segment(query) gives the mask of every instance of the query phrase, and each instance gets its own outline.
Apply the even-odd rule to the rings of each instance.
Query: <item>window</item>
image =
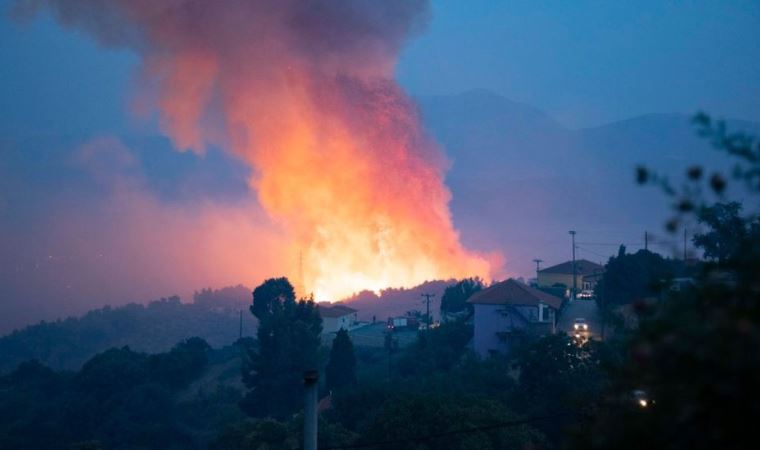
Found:
[[[547,305],[546,305],[542,303],[540,304],[539,305],[539,321],[542,322],[546,322],[550,321],[550,310]]]

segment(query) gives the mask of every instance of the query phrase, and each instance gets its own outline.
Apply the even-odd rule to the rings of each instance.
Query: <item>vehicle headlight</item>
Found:
[[[574,329],[577,330],[579,329],[579,325],[578,324],[574,324]]]
[[[584,324],[583,327],[584,330],[588,330],[588,325],[586,324]]]

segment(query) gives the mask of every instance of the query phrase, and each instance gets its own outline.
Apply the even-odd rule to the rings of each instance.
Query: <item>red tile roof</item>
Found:
[[[596,263],[583,259],[581,259],[576,261],[576,273],[579,275],[590,275],[595,273],[604,272],[604,267]],[[539,273],[547,273],[566,274],[573,275],[573,264],[571,260],[563,263],[540,270]]]
[[[473,304],[491,304],[500,305],[504,304],[519,305],[537,305],[543,302],[558,311],[562,303],[562,299],[526,285],[513,279],[508,279],[476,293],[471,296],[467,302]]]

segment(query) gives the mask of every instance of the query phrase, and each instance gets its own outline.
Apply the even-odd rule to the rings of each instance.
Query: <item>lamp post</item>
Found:
[[[317,430],[318,426],[317,417],[317,402],[318,372],[315,370],[305,371],[303,377],[304,381],[305,393],[304,424],[304,450],[317,450]]]
[[[575,300],[577,289],[577,277],[576,262],[575,249],[576,251],[575,239],[576,231],[570,229],[569,234],[571,235],[572,243],[572,266],[573,284],[571,294],[571,300]]]

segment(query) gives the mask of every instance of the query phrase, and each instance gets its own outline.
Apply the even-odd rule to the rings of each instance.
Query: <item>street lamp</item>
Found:
[[[572,268],[573,284],[571,294],[571,300],[575,300],[577,289],[576,257],[575,254],[576,247],[575,243],[575,239],[576,231],[570,229],[569,234],[571,235],[572,243]]]

